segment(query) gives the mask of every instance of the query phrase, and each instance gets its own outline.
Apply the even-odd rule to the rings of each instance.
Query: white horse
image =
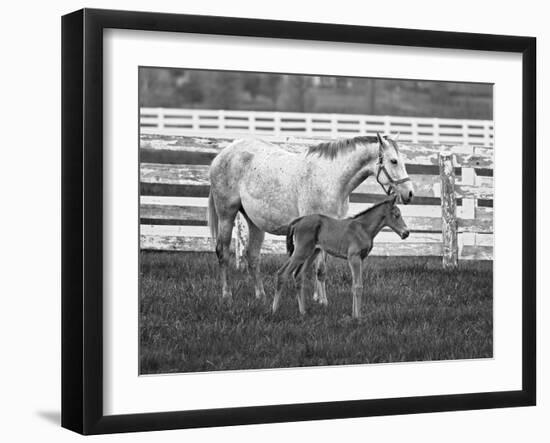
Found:
[[[350,193],[369,176],[374,176],[387,193],[395,192],[405,205],[413,198],[413,187],[409,178],[395,138],[378,136],[363,136],[318,144],[300,152],[264,141],[253,139],[236,140],[220,152],[214,159],[210,168],[210,190],[208,206],[208,220],[220,266],[223,298],[231,298],[232,294],[229,286],[227,272],[230,256],[230,245],[235,217],[239,211],[245,216],[249,229],[247,259],[249,270],[253,278],[256,298],[266,299],[259,268],[261,247],[266,232],[277,235],[285,235],[289,224],[298,217],[311,214],[321,214],[337,218],[344,218],[348,211]],[[325,284],[326,274],[326,254],[319,254],[315,265],[316,277],[314,298],[327,305]]]

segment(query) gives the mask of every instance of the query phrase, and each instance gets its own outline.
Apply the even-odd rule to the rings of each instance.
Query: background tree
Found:
[[[250,95],[251,99],[255,99],[258,95],[260,91],[261,87],[261,83],[262,79],[260,74],[251,73],[244,76],[243,81],[243,89]]]
[[[492,85],[463,83],[385,79],[329,77],[221,71],[210,71],[168,68],[141,68],[139,72],[139,106],[220,109],[339,113],[383,115],[485,119],[493,119],[492,104],[493,94]]]

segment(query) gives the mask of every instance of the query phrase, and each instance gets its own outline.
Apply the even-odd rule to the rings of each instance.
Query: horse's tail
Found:
[[[216,244],[218,233],[218,217],[214,202],[213,197],[212,191],[210,190],[208,201],[208,214],[207,212],[208,225],[210,229],[211,237],[215,245]]]

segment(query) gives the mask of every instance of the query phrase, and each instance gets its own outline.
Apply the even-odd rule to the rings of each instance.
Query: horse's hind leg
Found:
[[[314,300],[326,306],[328,305],[328,301],[326,293],[326,253],[322,251],[317,257],[315,264],[315,279]]]
[[[228,270],[230,259],[230,246],[235,218],[238,211],[238,207],[227,206],[218,214],[218,233],[216,243],[216,252],[220,267],[220,273],[222,284],[222,298],[231,300],[232,294],[228,280]]]
[[[249,271],[253,278],[256,298],[264,301],[266,297],[260,271],[260,253],[265,234],[264,231],[262,231],[247,218],[247,221],[249,229],[249,236],[247,252],[247,258]]]

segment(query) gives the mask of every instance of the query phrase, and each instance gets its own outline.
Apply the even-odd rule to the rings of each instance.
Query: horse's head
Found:
[[[397,195],[392,195],[388,200],[387,209],[385,214],[384,225],[392,229],[396,233],[403,239],[406,239],[409,235],[409,230],[406,224],[401,215],[400,209],[395,205],[397,197]]]
[[[379,144],[378,167],[376,175],[377,180],[387,194],[396,193],[404,204],[408,204],[412,199],[414,192],[413,186],[407,173],[402,155],[400,154],[397,142],[397,137],[392,138],[388,136],[383,138],[378,132],[377,135]]]

